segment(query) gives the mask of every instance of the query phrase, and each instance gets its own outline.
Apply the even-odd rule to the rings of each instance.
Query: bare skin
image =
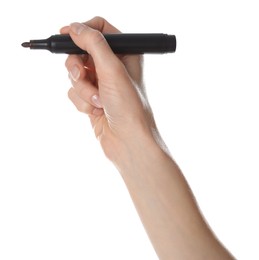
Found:
[[[68,93],[70,99],[80,112],[86,113],[89,117],[95,133],[105,154],[114,164],[123,178],[144,226],[159,258],[163,260],[176,259],[234,259],[215,236],[201,214],[190,188],[181,171],[170,155],[159,134],[143,87],[142,68],[142,57],[137,55],[127,56],[118,56],[114,55],[101,33],[119,33],[119,31],[105,20],[98,16],[85,23],[74,23],[61,29],[61,33],[69,33],[76,44],[81,48],[87,51],[90,55],[70,55],[65,63],[73,86]]]

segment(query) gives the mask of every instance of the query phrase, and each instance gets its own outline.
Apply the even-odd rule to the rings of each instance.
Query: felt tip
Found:
[[[22,47],[29,48],[31,46],[30,42],[25,42],[21,44]]]

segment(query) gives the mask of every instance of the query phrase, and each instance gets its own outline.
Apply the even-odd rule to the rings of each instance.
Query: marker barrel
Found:
[[[176,48],[176,37],[173,35],[159,33],[151,34],[104,34],[104,36],[114,53],[119,54],[135,54],[156,53],[158,54],[175,52]],[[30,49],[46,49],[54,53],[79,54],[85,54],[86,52],[78,47],[72,40],[69,35],[53,35],[47,39],[41,40],[30,40]]]

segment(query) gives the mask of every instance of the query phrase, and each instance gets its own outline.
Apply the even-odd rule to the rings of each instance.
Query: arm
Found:
[[[119,167],[122,176],[127,186],[142,222],[160,259],[233,259],[216,238],[211,231],[202,216],[198,208],[192,193],[180,170],[174,161],[153,141],[142,138],[139,142],[139,147],[148,147],[148,152],[132,147],[132,152],[126,151]]]
[[[186,181],[179,168],[170,156],[159,135],[143,87],[142,79],[141,56],[115,56],[102,36],[99,31],[107,33],[120,33],[117,29],[101,18],[95,18],[84,24],[74,24],[61,30],[62,33],[69,33],[77,45],[87,51],[91,55],[83,56],[69,56],[66,63],[73,87],[69,91],[69,97],[79,110],[89,115],[95,134],[101,145],[106,155],[115,165],[123,178],[145,228],[160,259],[233,259],[226,249],[222,246],[206,223],[199,210],[192,193]]]

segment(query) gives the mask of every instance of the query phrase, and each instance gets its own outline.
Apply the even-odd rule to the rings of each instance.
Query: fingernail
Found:
[[[78,67],[79,66],[74,65],[70,71],[69,74],[71,78],[75,81],[77,81],[79,79],[80,75],[80,71]]]
[[[98,108],[102,108],[102,103],[101,105],[100,97],[97,95],[93,95],[91,99],[94,105]]]
[[[80,35],[81,32],[85,29],[85,25],[81,23],[72,23],[70,26],[70,27],[72,31],[73,32],[78,35]]]

